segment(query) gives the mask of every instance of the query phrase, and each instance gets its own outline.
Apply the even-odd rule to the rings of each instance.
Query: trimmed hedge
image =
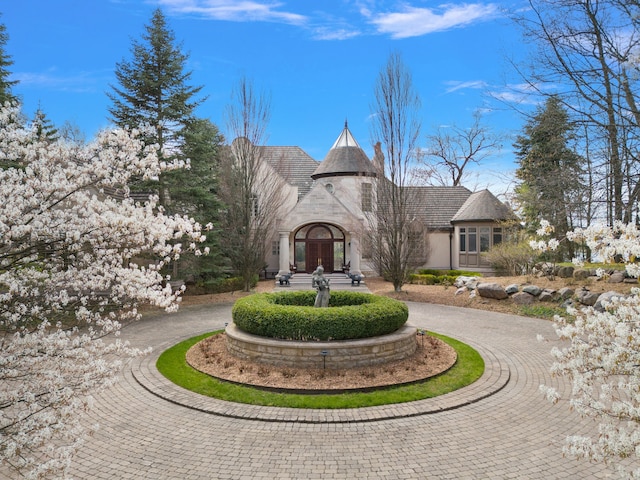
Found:
[[[237,327],[248,333],[260,336],[280,339],[310,341],[342,340],[367,338],[392,333],[405,324],[408,318],[408,309],[405,303],[390,298],[364,293],[341,291],[331,292],[329,308],[317,308],[313,306],[316,295],[315,291],[265,293],[251,295],[236,301],[232,310],[232,317]]]
[[[417,273],[421,275],[445,276],[455,276],[453,277],[462,276],[482,276],[482,274],[478,272],[467,271],[461,270],[449,270],[427,269],[419,269]]]
[[[418,273],[409,275],[408,281],[410,284],[427,285],[438,285],[442,284],[447,285],[453,285],[458,276],[483,276],[479,273],[460,270],[447,270],[425,269],[419,269]]]
[[[199,282],[195,285],[187,287],[186,295],[198,295],[223,293],[235,291],[240,291],[244,289],[244,281],[242,277],[230,277],[220,279],[210,280]],[[252,278],[251,286],[252,288],[256,286],[259,280],[258,274]]]

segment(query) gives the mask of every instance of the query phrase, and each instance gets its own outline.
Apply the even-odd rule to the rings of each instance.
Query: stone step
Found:
[[[289,285],[280,285],[279,279],[275,281],[276,290],[292,289],[293,290],[301,290],[312,289],[312,275],[305,273],[296,273],[289,279]],[[352,281],[346,274],[340,273],[332,273],[330,274],[325,274],[324,277],[330,280],[330,288],[335,290],[348,289],[352,288],[357,289],[359,288],[363,290],[368,291],[365,284],[365,279],[362,279],[359,286],[356,284],[352,286]]]

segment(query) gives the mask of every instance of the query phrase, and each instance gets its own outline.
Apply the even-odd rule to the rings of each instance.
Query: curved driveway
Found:
[[[562,457],[562,444],[566,434],[593,432],[594,424],[570,413],[566,400],[551,406],[537,390],[541,383],[557,385],[559,381],[548,374],[551,358],[549,352],[556,341],[551,322],[475,310],[410,303],[410,323],[457,338],[478,348],[487,360],[488,372],[478,385],[435,400],[409,403],[381,409],[371,408],[329,412],[261,407],[257,410],[207,398],[164,385],[153,365],[153,358],[132,362],[117,385],[99,395],[87,420],[102,427],[76,455],[72,475],[79,479],[485,479],[578,479],[615,477],[613,471],[599,465]],[[230,319],[231,304],[183,308],[179,313],[147,318],[124,331],[122,336],[138,346],[153,345],[156,355],[169,345],[196,334],[222,328]],[[548,344],[536,341],[537,333],[552,339]],[[566,391],[568,385],[560,384],[560,389]]]

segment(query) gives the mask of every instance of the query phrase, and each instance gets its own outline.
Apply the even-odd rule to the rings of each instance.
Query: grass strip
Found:
[[[422,382],[403,386],[389,387],[371,392],[355,392],[351,393],[308,395],[270,392],[248,386],[236,385],[216,379],[193,368],[187,364],[185,357],[189,348],[203,339],[221,332],[217,331],[194,337],[177,344],[163,352],[157,361],[156,365],[161,374],[178,386],[197,393],[227,401],[266,406],[297,408],[331,409],[356,408],[401,403],[436,397],[461,388],[476,381],[484,373],[484,361],[477,351],[468,345],[449,337],[433,333],[429,334],[444,341],[455,349],[458,355],[455,365],[445,372]]]

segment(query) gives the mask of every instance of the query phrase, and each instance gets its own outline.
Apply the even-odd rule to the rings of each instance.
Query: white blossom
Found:
[[[18,108],[2,108],[0,112],[0,403],[0,462],[15,469],[17,475],[38,478],[54,475],[64,477],[74,453],[88,432],[82,428],[81,413],[92,406],[92,393],[113,383],[122,365],[120,357],[145,354],[117,338],[123,324],[139,318],[138,304],[147,303],[172,311],[176,309],[182,289],[175,291],[164,281],[159,269],[170,260],[179,258],[182,251],[181,238],[195,251],[202,238],[201,226],[187,218],[165,215],[154,197],[139,205],[128,197],[127,185],[132,177],[157,178],[162,168],[157,159],[157,147],[144,147],[136,131],[115,130],[102,132],[91,144],[79,147],[62,142],[49,143],[40,141],[18,121]],[[123,201],[111,198],[104,192],[118,188],[125,193]]]
[[[612,461],[631,457],[637,466],[640,459],[640,305],[639,289],[634,289],[629,296],[614,297],[604,305],[604,312],[593,308],[573,309],[567,313],[576,317],[574,321],[556,316],[556,333],[565,346],[551,350],[555,360],[551,369],[552,374],[569,378],[573,384],[569,404],[579,414],[597,419],[599,426],[598,436],[594,438],[576,435],[568,436],[564,450],[565,454],[594,461]],[[627,273],[637,277],[640,269],[634,262],[640,255],[640,233],[635,225],[626,225],[618,222],[612,227],[597,225],[571,232],[567,236],[570,240],[585,242],[594,253],[606,261],[622,258],[627,262]],[[541,386],[541,390],[548,399],[556,404],[561,396],[553,387]],[[628,471],[618,464],[620,475],[630,478],[640,478],[640,468]],[[603,275],[605,270],[599,269],[598,274]]]
[[[543,220],[540,221],[540,226],[535,233],[539,236],[545,236],[550,234],[554,232],[555,230],[554,226],[551,225],[549,221],[543,219]]]

